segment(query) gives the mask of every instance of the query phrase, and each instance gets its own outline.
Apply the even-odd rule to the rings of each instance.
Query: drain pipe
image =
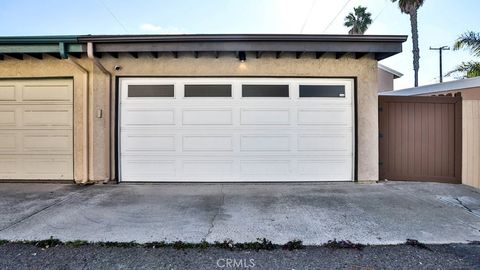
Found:
[[[94,54],[94,46],[92,42],[87,42],[87,54],[88,58],[92,60],[93,64],[100,69],[103,74],[106,75],[105,85],[105,89],[104,108],[106,109],[101,109],[97,110],[96,115],[97,118],[101,118],[104,117],[105,121],[105,132],[104,141],[104,145],[108,146],[108,151],[104,151],[104,169],[108,163],[109,168],[110,168],[106,174],[106,178],[103,182],[108,182],[111,177],[111,164],[110,160],[111,156],[111,146],[112,148],[110,137],[111,139],[111,123],[110,114],[111,82],[112,75],[97,59]],[[91,154],[93,155],[93,148]],[[91,146],[93,147],[93,142]],[[93,139],[93,133],[92,136]]]
[[[85,184],[89,182],[89,147],[84,147],[88,145],[89,139],[89,125],[88,121],[89,113],[88,106],[89,108],[89,102],[88,98],[89,92],[89,72],[82,66],[75,61],[69,56],[66,60],[79,70],[83,75],[83,123],[82,128],[83,126],[83,141],[82,145],[83,159],[83,178],[82,183]]]

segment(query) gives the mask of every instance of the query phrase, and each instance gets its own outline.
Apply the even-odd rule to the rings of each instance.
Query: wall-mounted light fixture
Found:
[[[238,54],[238,57],[241,62],[245,62],[246,60],[246,52],[242,51],[241,50]]]

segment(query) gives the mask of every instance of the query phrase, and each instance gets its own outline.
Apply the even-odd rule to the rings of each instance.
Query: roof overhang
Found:
[[[379,95],[384,96],[409,96],[430,94],[434,94],[438,93],[443,92],[476,88],[480,87],[480,77],[475,77],[473,78],[463,79],[427,85],[416,87],[397,90],[384,92],[379,93]]]
[[[396,79],[400,78],[404,75],[398,71],[388,67],[379,63],[378,64],[378,68],[393,75],[393,78]]]
[[[100,56],[105,53],[115,55],[119,53],[159,53],[168,52],[176,54],[180,52],[193,52],[196,56],[200,52],[213,52],[217,54],[221,52],[251,52],[256,53],[258,58],[263,52],[275,52],[278,58],[282,53],[296,53],[298,59],[304,53],[315,53],[318,59],[325,53],[335,53],[337,59],[348,53],[353,53],[357,59],[369,54],[373,54],[376,60],[381,60],[402,52],[402,44],[408,36],[374,35],[293,35],[257,34],[231,35],[218,34],[216,35],[97,35],[75,36],[41,37],[0,37],[0,54],[8,55],[21,54],[61,53],[59,46],[63,45],[65,54],[77,54],[86,52],[86,43],[92,43],[95,55]]]

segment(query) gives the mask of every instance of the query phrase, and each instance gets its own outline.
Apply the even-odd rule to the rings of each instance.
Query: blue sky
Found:
[[[0,0],[0,36],[31,35],[84,34],[129,34],[224,33],[264,33],[345,34],[349,30],[343,26],[343,19],[356,5],[366,6],[373,15],[374,22],[366,34],[406,34],[410,36],[410,25],[408,16],[400,13],[396,5],[389,0],[204,0],[200,1],[186,0],[169,1],[165,0],[84,0],[80,1],[50,0]],[[419,27],[421,58],[420,69],[420,85],[438,82],[438,52],[427,50],[431,46],[452,45],[458,35],[468,30],[480,32],[480,21],[478,17],[478,0],[427,0],[419,12]],[[413,86],[411,43],[410,38],[404,45],[403,53],[383,61],[382,63],[405,74],[403,78],[397,80],[394,86],[398,89]],[[449,51],[444,54],[444,71],[450,70],[460,62],[474,59],[467,51]]]

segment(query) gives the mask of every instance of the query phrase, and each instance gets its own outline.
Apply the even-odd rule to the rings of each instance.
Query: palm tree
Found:
[[[350,36],[351,35],[363,35],[366,31],[372,22],[371,15],[371,13],[367,12],[367,8],[366,7],[358,6],[359,7],[354,7],[354,12],[349,13],[348,16],[345,17],[345,21],[344,25],[347,27],[352,27],[349,31]]]
[[[417,87],[418,85],[418,76],[419,68],[420,52],[418,43],[418,32],[417,13],[418,9],[424,4],[424,0],[390,0],[393,2],[398,2],[398,5],[402,13],[408,14],[410,16],[411,30],[412,34],[413,50],[412,49],[413,55],[414,81],[414,86]]]
[[[472,31],[470,31],[461,35],[457,40],[454,45],[454,50],[460,50],[458,49],[468,48],[472,53],[475,57],[480,57],[480,33],[476,33]],[[468,62],[463,62],[459,65],[453,70],[448,73],[447,72],[447,76],[453,73],[460,73],[464,74],[464,76],[468,78],[480,76],[480,62],[474,61]]]

